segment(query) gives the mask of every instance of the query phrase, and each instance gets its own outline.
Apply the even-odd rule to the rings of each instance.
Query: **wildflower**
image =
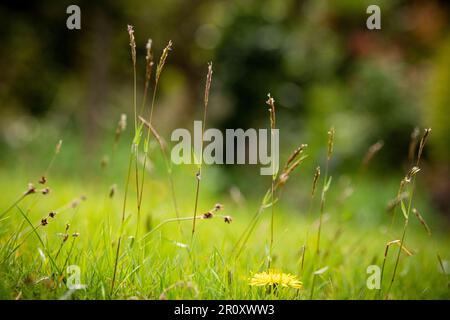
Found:
[[[295,275],[284,273],[272,269],[268,269],[270,270],[254,274],[249,283],[252,286],[263,286],[278,287],[278,286],[295,288],[296,289],[300,289],[303,287],[303,283],[297,279]]]
[[[56,212],[53,211],[49,213],[49,217],[54,218],[56,216]]]
[[[41,221],[41,225],[44,226],[48,224],[47,218],[43,218]]]

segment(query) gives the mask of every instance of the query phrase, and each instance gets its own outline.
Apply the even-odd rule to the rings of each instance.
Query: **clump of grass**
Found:
[[[275,196],[277,191],[281,190],[286,183],[292,173],[304,160],[307,156],[302,154],[307,146],[306,144],[302,144],[292,152],[285,164],[280,175],[278,169],[271,175],[271,186],[266,192],[257,211],[252,218],[249,224],[233,247],[232,252],[236,262],[246,245],[264,210],[274,205],[278,198]],[[275,128],[275,107],[269,109],[270,117],[271,128]],[[271,225],[270,242],[273,243],[273,210],[271,213]],[[271,106],[274,102],[269,95],[268,104]],[[268,265],[270,269],[271,253],[269,253],[269,258]]]
[[[417,173],[420,171],[420,162],[425,145],[431,130],[430,128],[425,129],[419,144],[419,147],[417,153],[417,158],[415,164],[409,171],[402,181],[400,185],[401,192],[408,184],[411,184],[410,189],[408,203],[407,208],[403,201],[404,200],[400,201],[401,210],[403,214],[404,218],[404,223],[403,230],[400,242],[400,247],[397,254],[396,258],[393,272],[391,280],[388,288],[386,294],[386,298],[388,298],[390,291],[395,280],[397,270],[401,251],[404,246],[405,241],[409,222],[409,218],[412,207],[415,188],[415,182]]]
[[[129,36],[131,51],[131,55],[133,71],[133,99],[134,121],[134,130],[135,132],[130,153],[128,164],[128,168],[125,182],[123,206],[122,207],[122,215],[120,225],[120,229],[116,252],[111,285],[111,292],[113,294],[116,277],[118,261],[119,257],[125,218],[125,214],[129,184],[131,175],[131,171],[133,160],[133,154],[135,161],[136,191],[137,196],[136,199],[138,215],[138,221],[139,217],[141,200],[141,193],[139,187],[138,155],[138,151],[142,133],[142,124],[138,126],[137,103],[137,92],[136,69],[136,44],[133,26],[128,25],[127,30]],[[150,46],[147,53],[148,59],[147,64],[153,65],[150,59],[151,55],[151,46]],[[147,80],[151,76],[147,73],[146,78],[146,88],[148,85]],[[143,151],[146,153],[148,145],[146,144]],[[139,220],[137,223],[136,235],[138,232]],[[151,66],[147,66],[147,72],[151,70]],[[159,71],[158,78],[159,79],[160,72]]]

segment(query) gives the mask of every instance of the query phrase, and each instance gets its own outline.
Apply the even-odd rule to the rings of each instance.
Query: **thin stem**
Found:
[[[322,224],[324,209],[326,189],[326,185],[328,180],[329,160],[329,158],[328,157],[326,163],[325,173],[322,190],[321,195],[320,210],[319,223],[317,241],[316,250],[316,254],[319,254],[320,248],[320,244],[321,232]]]
[[[201,135],[201,144],[199,162],[200,160],[198,171],[196,175],[197,180],[195,197],[195,201],[193,217],[192,234],[192,239],[195,232],[196,220],[195,218],[197,214],[198,202],[200,190],[200,183],[202,176],[203,152],[203,137],[206,125],[206,120],[207,112],[209,97],[210,86],[212,81],[212,63],[209,63],[208,68],[208,72],[205,87],[204,104],[203,117],[203,121]]]
[[[274,207],[273,203],[274,199],[274,186],[275,180],[273,176],[272,180],[271,187],[271,200],[272,204],[271,209],[271,225],[270,230],[271,228],[270,241],[270,246],[269,253],[268,268],[272,267],[271,266],[273,249],[274,235]]]
[[[125,185],[125,191],[123,205],[122,213],[121,224],[117,247],[116,252],[114,267],[113,276],[111,287],[111,293],[113,293],[116,276],[117,270],[118,260],[120,252],[121,241],[123,230],[124,223],[125,219],[125,214],[127,198],[129,182],[131,174],[132,160],[133,156],[132,158],[133,153],[131,152],[130,154],[128,168],[128,172]]]
[[[413,197],[415,186],[415,177],[414,175],[413,179],[411,194],[409,200],[406,217],[401,240],[399,248],[397,255],[393,273],[392,278],[387,291],[386,294],[386,300],[388,297],[394,281],[395,279],[396,273],[398,266],[401,252],[403,245],[404,247],[404,242],[406,238],[407,229],[409,222],[409,217],[412,204]]]

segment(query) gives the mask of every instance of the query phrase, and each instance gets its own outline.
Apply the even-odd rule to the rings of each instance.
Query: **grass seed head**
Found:
[[[232,221],[232,217],[227,215],[228,216],[224,216],[224,222],[230,224]]]
[[[204,103],[206,107],[208,105],[210,88],[211,87],[213,70],[212,67],[212,62],[209,62],[208,65],[208,69],[206,81],[204,97]]]
[[[117,186],[118,185],[114,184],[110,187],[109,198],[113,198],[116,192]]]
[[[212,210],[215,212],[219,212],[217,211],[223,210],[224,206],[222,204],[218,203],[217,202]]]
[[[408,157],[410,161],[414,161],[415,151],[417,146],[418,138],[420,134],[420,131],[418,127],[415,127],[412,132],[410,138],[410,142],[408,150]]]
[[[364,167],[366,167],[376,154],[381,150],[384,145],[384,141],[380,140],[374,144],[370,146],[368,150],[363,159],[363,161],[362,163]]]
[[[146,79],[149,80],[151,76],[152,70],[154,64],[153,60],[152,47],[152,39],[148,39],[148,40],[146,44]]]
[[[167,45],[164,49],[157,66],[156,75],[156,82],[158,82],[162,71],[169,53],[172,49],[172,42],[170,39]]]
[[[328,132],[328,143],[327,158],[330,159],[332,155],[334,146],[335,132],[334,126],[333,128],[332,126]]]
[[[429,236],[431,236],[431,230],[426,222],[422,216],[416,208],[413,208],[413,212],[419,221],[426,231]]]
[[[62,146],[62,142],[64,141],[60,140],[59,140],[56,146],[55,150],[55,154],[59,154]]]
[[[423,151],[424,148],[429,135],[431,132],[431,128],[428,128],[424,130],[424,133],[420,141],[419,148],[418,152],[416,165],[418,165],[420,161]]]
[[[29,183],[28,185],[27,192],[26,190],[25,195],[27,195],[32,194],[36,192],[36,189],[32,183]]]
[[[130,41],[131,53],[132,57],[133,65],[136,65],[136,43],[134,33],[134,29],[132,25],[128,25],[127,28],[127,29],[129,36]]]
[[[320,166],[318,166],[315,171],[313,179],[313,183],[311,192],[311,196],[314,196],[317,186],[317,183],[320,176]]]
[[[269,106],[270,119],[271,129],[274,129],[276,125],[276,115],[275,100],[272,98],[270,93],[267,94],[268,98],[266,102],[267,106],[268,104]]]

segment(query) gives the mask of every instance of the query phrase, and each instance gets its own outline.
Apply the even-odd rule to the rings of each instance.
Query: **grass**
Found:
[[[197,220],[196,241],[195,251],[189,248],[191,220],[180,222],[185,236],[180,239],[177,223],[168,223],[155,231],[145,242],[132,242],[135,226],[130,218],[124,229],[123,243],[114,296],[109,295],[115,252],[114,244],[119,234],[121,199],[105,197],[108,192],[98,193],[98,186],[72,183],[68,186],[65,181],[55,179],[52,183],[54,192],[33,206],[33,198],[26,198],[20,208],[26,213],[32,205],[28,218],[35,226],[48,211],[72,201],[72,196],[83,192],[88,195],[87,200],[59,214],[46,225],[37,229],[41,242],[33,231],[11,257],[4,261],[7,250],[6,241],[14,230],[21,231],[14,244],[19,244],[31,229],[28,224],[22,224],[23,218],[18,209],[8,213],[9,218],[1,223],[0,298],[13,299],[19,296],[25,299],[58,299],[68,291],[63,280],[59,285],[52,275],[55,271],[50,255],[60,269],[75,264],[81,268],[81,282],[88,285],[87,289],[74,292],[70,298],[83,299],[120,299],[159,299],[162,294],[168,299],[309,299],[315,281],[313,299],[374,299],[377,292],[366,288],[366,267],[374,263],[381,266],[387,237],[386,230],[390,221],[387,216],[384,226],[363,225],[355,221],[347,221],[343,227],[339,222],[340,213],[330,211],[335,216],[323,222],[327,231],[322,234],[321,250],[324,254],[314,270],[310,262],[315,256],[314,250],[306,251],[304,270],[301,274],[301,248],[309,223],[317,230],[317,216],[307,220],[302,213],[280,204],[277,209],[277,236],[274,240],[273,267],[297,275],[303,283],[303,289],[278,290],[277,295],[268,294],[263,288],[249,287],[249,279],[253,273],[266,270],[266,258],[271,215],[264,215],[261,223],[255,227],[254,235],[237,261],[230,255],[233,245],[251,220],[247,212],[257,205],[252,200],[242,209],[228,198],[222,199],[225,204],[224,214],[233,214],[233,222],[227,225],[221,218]],[[401,255],[397,278],[390,292],[391,299],[449,298],[447,283],[436,258],[436,250],[440,250],[444,261],[450,240],[444,232],[434,232],[436,243],[430,242],[420,223],[411,223],[407,248],[413,251],[413,256]],[[143,204],[143,211],[148,219],[151,213],[153,227],[174,215],[170,201],[170,190],[163,188],[160,198]],[[1,203],[5,203],[20,186],[16,181],[6,189],[3,182]],[[182,216],[191,218],[191,193],[181,200]],[[70,223],[70,234],[79,232],[78,238],[72,238],[60,249],[62,239],[60,233],[65,233],[66,223]],[[386,274],[391,276],[395,261],[390,256],[386,263]],[[9,172],[1,171],[2,181],[7,181],[13,177]],[[312,235],[306,245],[315,249],[316,240]],[[329,268],[319,276],[312,274],[325,266]],[[149,182],[148,188],[161,187],[158,182]],[[203,198],[212,200],[215,196],[207,193]],[[336,239],[336,231],[342,229],[341,235]],[[150,231],[147,226],[142,226],[145,232]],[[111,215],[111,225],[106,217]],[[236,265],[230,273],[230,265]],[[14,180],[24,180],[15,176]],[[54,259],[59,249],[61,253]]]
[[[292,152],[281,169],[272,173],[270,185],[260,201],[252,194],[245,203],[237,201],[226,192],[216,191],[211,187],[221,178],[213,175],[201,176],[202,160],[194,166],[198,182],[192,188],[192,166],[173,168],[167,154],[167,145],[151,123],[158,82],[172,42],[164,50],[157,67],[151,105],[148,118],[137,113],[136,82],[136,54],[133,28],[129,28],[133,68],[133,93],[134,131],[131,136],[125,133],[125,116],[121,115],[110,152],[114,162],[85,170],[74,163],[74,175],[65,175],[57,165],[63,151],[59,142],[44,176],[34,180],[43,187],[26,186],[30,176],[16,164],[0,170],[0,298],[5,299],[378,299],[449,299],[449,280],[446,267],[450,245],[450,238],[438,215],[427,214],[430,208],[416,179],[417,169],[429,131],[421,138],[415,163],[418,134],[413,132],[409,155],[415,165],[404,178],[396,197],[396,178],[370,177],[369,163],[382,146],[381,142],[371,147],[363,161],[364,171],[357,172],[354,196],[343,199],[339,184],[339,173],[333,170],[333,189],[329,167],[335,145],[335,128],[329,130],[325,169],[320,199],[314,197],[320,178],[320,168],[298,175],[306,161],[317,167],[316,155],[305,156],[306,145],[301,145]],[[297,192],[303,184],[312,190],[305,195],[306,206],[299,205],[280,196],[285,189]],[[369,290],[366,284],[368,277],[367,268],[375,264],[381,268],[381,290]],[[78,266],[85,289],[71,290],[67,288],[73,264]],[[144,112],[152,65],[151,42],[148,42],[145,86],[141,112]],[[203,125],[204,130],[213,65],[209,65],[205,91]],[[275,100],[269,96],[270,128],[275,129]],[[275,279],[281,280],[284,273],[293,287],[277,286]],[[122,177],[125,168],[125,184],[117,184],[117,176]],[[146,129],[147,137],[142,147],[139,142]],[[138,151],[143,148],[143,164],[139,162]],[[249,280],[258,272],[260,281]],[[269,282],[270,288],[261,283],[261,277]],[[39,176],[33,164],[31,176]],[[136,203],[126,199],[136,195]],[[399,250],[390,255],[396,244]],[[200,181],[202,177],[202,193],[200,198]],[[392,210],[385,210],[389,202]],[[409,190],[404,186],[411,181]],[[395,215],[400,209],[403,215]]]

